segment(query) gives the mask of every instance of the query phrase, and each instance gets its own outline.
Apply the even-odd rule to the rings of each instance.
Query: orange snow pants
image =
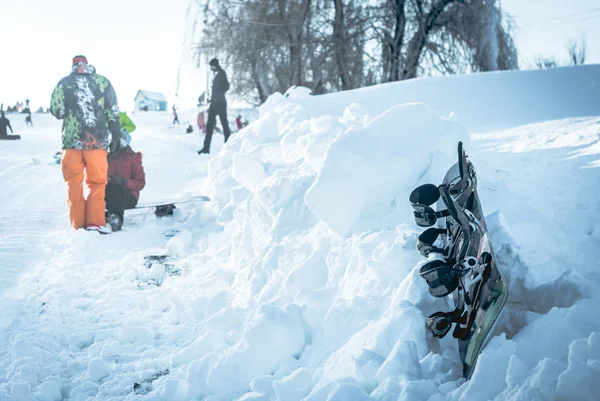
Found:
[[[106,150],[64,150],[61,163],[63,176],[68,186],[68,202],[70,209],[70,218],[71,224],[75,229],[84,228],[93,225],[103,226],[106,224],[105,217],[105,189],[108,179],[107,175],[108,169],[107,154]],[[86,183],[90,191],[87,200],[84,197],[83,189],[84,169],[86,176]]]

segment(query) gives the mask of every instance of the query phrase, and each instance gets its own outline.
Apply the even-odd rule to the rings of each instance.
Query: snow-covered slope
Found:
[[[600,112],[600,97],[581,97],[597,85],[599,66],[576,69],[426,79],[313,98],[302,87],[270,98],[260,111],[260,117],[221,148],[222,136],[215,135],[212,156],[195,154],[203,138],[168,126],[169,114],[153,113],[132,116],[138,126],[131,145],[143,152],[148,184],[142,193],[143,201],[201,194],[211,195],[211,203],[181,205],[174,218],[157,221],[151,211],[128,211],[123,232],[109,236],[73,231],[68,226],[64,187],[59,166],[40,162],[53,154],[59,142],[59,124],[43,115],[32,130],[15,121],[24,139],[19,143],[0,143],[0,162],[11,169],[3,170],[0,217],[5,228],[0,235],[0,400],[326,400],[591,400],[600,391],[600,303],[593,290],[600,282],[595,256],[600,245],[598,184]],[[413,223],[407,195],[419,183],[438,183],[455,159],[456,141],[462,140],[477,170],[480,194],[500,266],[509,280],[510,298],[496,334],[483,352],[472,379],[464,383],[454,339],[435,340],[427,335],[423,321],[431,312],[448,308],[446,301],[429,296],[425,282],[417,274],[423,261],[415,247],[419,229]],[[524,102],[513,116],[514,104],[503,104],[497,96],[494,107],[484,108],[476,101],[492,86],[521,99],[544,99],[536,103]],[[170,266],[144,265],[144,255],[171,254]],[[556,107],[537,91],[540,84],[562,94]],[[420,100],[429,93],[428,105],[407,102]],[[499,128],[542,120],[546,121],[505,129]],[[194,110],[179,118],[194,120]],[[456,119],[444,119],[454,110]]]
[[[572,117],[597,116],[600,112],[600,107],[598,95],[600,88],[600,64],[576,67],[565,67],[533,71],[494,72],[481,74],[448,76],[416,79],[411,81],[381,85],[345,93],[340,93],[328,95],[328,107],[337,114],[341,114],[348,103],[356,102],[362,105],[372,117],[379,115],[394,105],[409,102],[422,102],[428,104],[443,116],[459,121],[472,131],[482,131],[501,128],[507,128],[530,123]]]

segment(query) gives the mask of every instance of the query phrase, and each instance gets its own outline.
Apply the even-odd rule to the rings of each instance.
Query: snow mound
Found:
[[[422,180],[438,180],[452,163],[455,156],[453,150],[459,140],[468,143],[468,137],[463,127],[441,117],[424,104],[408,104],[395,106],[371,121],[363,128],[352,127],[334,140],[328,149],[321,169],[316,180],[306,194],[305,199],[311,211],[337,233],[345,236],[370,230],[379,231],[392,228],[399,219],[393,215],[390,222],[383,221],[398,202],[402,207],[410,192]]]

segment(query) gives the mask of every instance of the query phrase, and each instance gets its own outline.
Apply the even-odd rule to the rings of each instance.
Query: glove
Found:
[[[110,177],[109,178],[109,182],[124,188],[127,188],[128,180],[118,176],[112,176]]]
[[[116,157],[119,154],[123,148],[121,142],[120,134],[119,136],[115,138],[114,134],[109,145],[109,159]]]

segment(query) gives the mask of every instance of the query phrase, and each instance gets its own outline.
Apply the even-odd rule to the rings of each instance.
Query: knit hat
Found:
[[[74,66],[80,63],[87,64],[88,64],[88,62],[85,56],[81,55],[77,55],[73,58],[72,63],[73,67]]]
[[[219,66],[219,63],[218,59],[214,58],[210,60],[209,65],[213,67]]]

